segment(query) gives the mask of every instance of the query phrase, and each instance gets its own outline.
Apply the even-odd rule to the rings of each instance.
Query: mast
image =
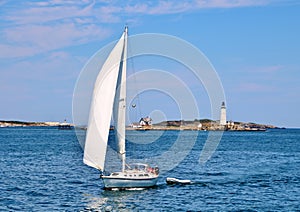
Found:
[[[124,172],[125,171],[126,159],[125,139],[125,133],[126,129],[125,129],[126,111],[126,88],[127,88],[126,84],[126,80],[127,64],[127,44],[128,30],[128,26],[125,26],[124,37],[124,44],[123,61],[123,68],[122,83],[124,83],[124,92],[125,96],[124,101],[124,136],[124,144],[122,156],[122,172]]]

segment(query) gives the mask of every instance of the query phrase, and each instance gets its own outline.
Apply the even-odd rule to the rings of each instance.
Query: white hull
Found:
[[[159,172],[158,168],[153,168],[149,166],[146,164],[131,164],[131,166],[130,167],[127,163],[127,169],[122,172],[114,172],[107,176],[101,176],[102,180],[103,180],[104,186],[107,189],[118,188],[147,188],[155,186],[157,182],[159,174]]]
[[[140,178],[134,178],[130,177],[126,178],[117,177],[109,176],[103,176],[101,177],[102,179],[104,184],[104,188],[108,189],[117,188],[122,189],[131,188],[146,188],[153,187],[156,185],[158,178],[159,177]]]

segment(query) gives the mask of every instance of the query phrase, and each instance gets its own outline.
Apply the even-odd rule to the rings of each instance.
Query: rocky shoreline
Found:
[[[59,127],[59,126],[68,124],[69,125],[73,125],[68,123],[52,122],[36,122],[18,121],[8,121],[0,120],[0,127]]]
[[[208,119],[203,119],[199,120],[189,121],[180,120],[166,121],[156,124],[154,124],[150,126],[142,126],[134,128],[135,127],[127,127],[128,130],[192,130],[213,131],[265,131],[268,129],[278,129],[279,127],[267,124],[263,124],[239,122],[230,121],[225,125],[221,125],[220,126],[219,121],[216,121]]]
[[[227,131],[264,131],[268,129],[279,129],[279,127],[267,124],[260,124],[249,122],[250,123],[240,122],[236,122],[230,121],[225,125],[220,125],[218,121],[215,121],[207,119],[203,119],[199,120],[189,121],[180,120],[166,121],[159,123],[146,126],[141,126],[137,127],[127,126],[126,129],[129,130],[191,130],[214,131],[218,131],[218,130],[222,131],[226,130]],[[67,123],[70,127],[74,125],[68,123],[52,122],[36,122],[14,121],[8,121],[0,120],[0,127],[54,127],[65,126]]]

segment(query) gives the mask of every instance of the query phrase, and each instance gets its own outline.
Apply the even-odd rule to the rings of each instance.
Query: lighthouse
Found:
[[[226,111],[225,102],[222,102],[221,108],[220,119],[220,125],[225,126],[226,124]]]

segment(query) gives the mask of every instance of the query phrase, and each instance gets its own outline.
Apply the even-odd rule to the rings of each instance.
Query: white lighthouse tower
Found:
[[[222,102],[221,110],[220,117],[220,125],[225,126],[226,124],[226,111],[225,102]]]

